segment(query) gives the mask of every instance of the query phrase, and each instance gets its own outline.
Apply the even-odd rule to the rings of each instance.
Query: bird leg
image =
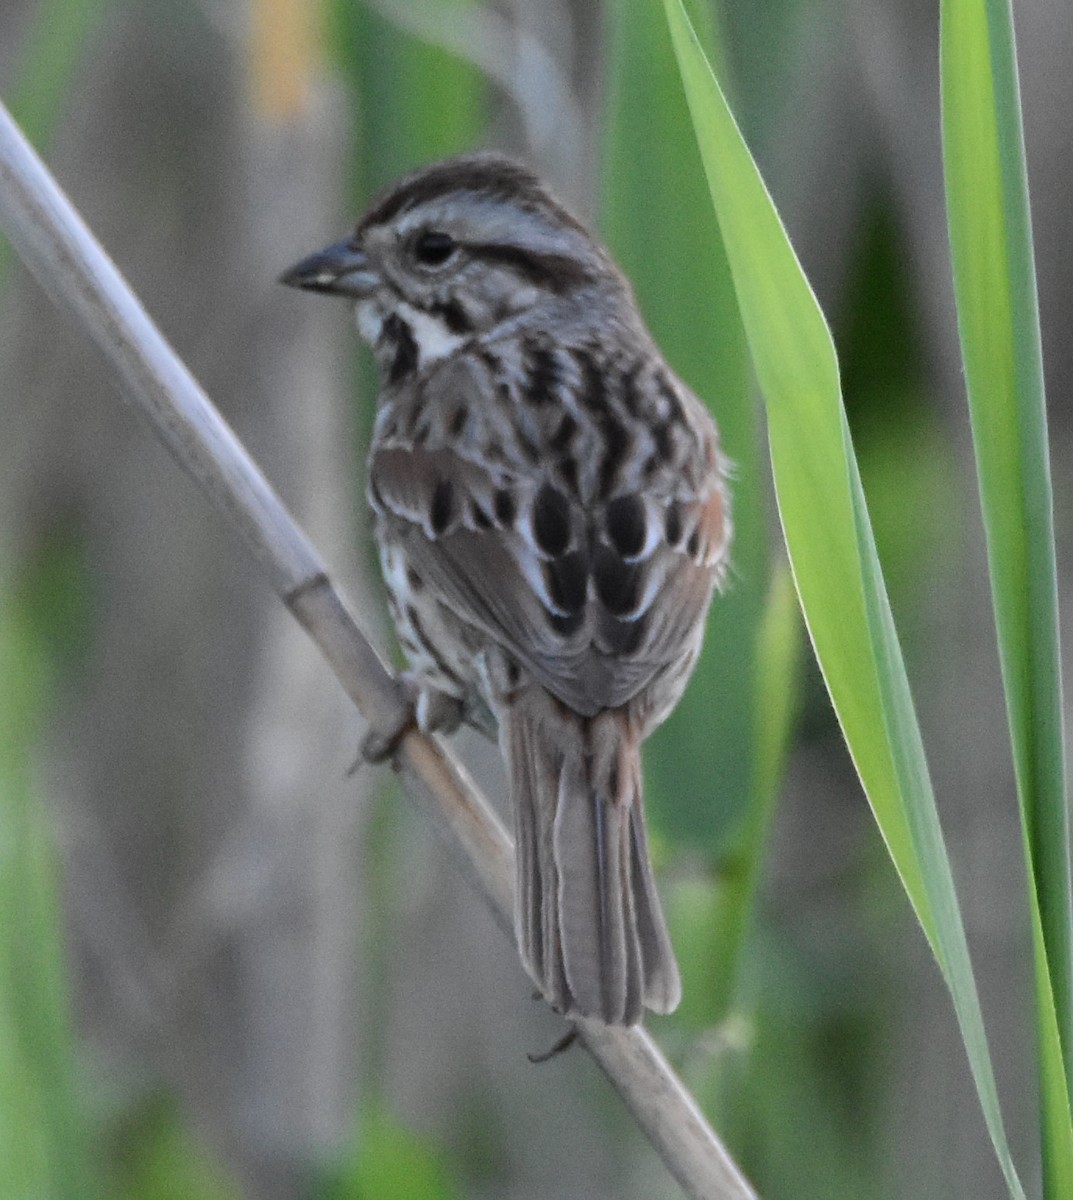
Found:
[[[371,728],[362,741],[359,754],[349,773],[353,774],[363,762],[378,764],[394,759],[404,737],[410,732],[416,730],[426,734],[436,732],[453,733],[459,726],[466,712],[462,700],[432,688],[411,672],[402,672],[398,678],[398,685],[406,700],[400,719],[389,729]]]

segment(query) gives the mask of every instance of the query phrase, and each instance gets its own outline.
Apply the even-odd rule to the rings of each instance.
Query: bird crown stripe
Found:
[[[454,194],[475,194],[491,199],[507,201],[516,206],[542,212],[575,229],[584,232],[584,227],[544,189],[534,174],[518,164],[496,155],[476,155],[451,159],[402,180],[375,199],[360,223],[359,232],[374,226],[388,223],[403,213]]]

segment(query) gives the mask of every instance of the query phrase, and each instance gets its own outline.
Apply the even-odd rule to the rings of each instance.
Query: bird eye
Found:
[[[435,229],[423,231],[414,242],[414,254],[418,261],[424,265],[433,267],[442,265],[452,256],[457,247],[455,240],[448,233]]]

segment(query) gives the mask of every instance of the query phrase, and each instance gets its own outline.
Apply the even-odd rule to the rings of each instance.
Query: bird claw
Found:
[[[379,765],[395,758],[402,741],[407,734],[417,728],[417,722],[412,708],[408,708],[404,720],[394,729],[387,731],[376,729],[369,730],[361,742],[358,756],[348,771],[348,775],[354,775],[363,764]]]
[[[419,727],[420,688],[415,679],[405,672],[396,681],[403,703],[397,722],[389,728],[370,728],[360,743],[359,754],[347,772],[347,776],[353,776],[363,764],[378,765],[394,760],[405,736]]]
[[[462,701],[424,686],[408,673],[403,673],[397,682],[407,701],[401,719],[390,729],[370,729],[362,740],[358,756],[348,772],[351,776],[365,763],[376,765],[395,759],[402,742],[408,733],[418,731],[426,734],[437,731],[452,733],[460,726],[465,710]]]
[[[545,1063],[556,1057],[571,1047],[578,1037],[578,1031],[577,1027],[572,1027],[547,1050],[539,1053],[527,1053],[526,1057],[530,1063],[535,1065]]]

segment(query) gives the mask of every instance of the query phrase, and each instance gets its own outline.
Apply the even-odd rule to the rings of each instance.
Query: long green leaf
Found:
[[[970,959],[903,662],[884,586],[841,400],[837,363],[830,334],[764,185],[679,0],[664,0],[715,208],[728,256],[757,376],[766,401],[772,464],[781,519],[803,613],[843,732],[887,847],[949,988],[987,1125],[1011,1195],[1024,1197],[1008,1147]]]
[[[1050,472],[1039,321],[1013,30],[1008,0],[944,0],[941,10],[941,59],[944,159],[949,225],[959,326],[987,542],[992,593],[1023,832],[1032,911],[1045,1196],[1073,1196],[1073,1127],[1070,1120],[1070,1085],[1073,1078],[1069,821],[1066,805],[1056,578]]]

